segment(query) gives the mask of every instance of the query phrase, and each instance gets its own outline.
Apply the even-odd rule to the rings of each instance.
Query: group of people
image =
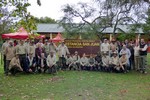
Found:
[[[6,39],[2,46],[2,52],[4,56],[4,71],[7,76],[10,72],[13,76],[14,75],[18,72],[33,73],[45,73],[56,74],[58,70],[77,70],[98,71],[113,72],[122,73],[120,72],[125,73],[129,72],[129,70],[133,69],[141,72],[142,73],[147,73],[146,70],[146,58],[148,45],[145,43],[144,39],[142,39],[138,42],[129,42],[127,39],[126,41],[121,43],[114,40],[113,39],[110,43],[107,39],[104,39],[103,43],[101,43],[100,47],[100,51],[96,54],[87,54],[83,53],[81,57],[79,54],[77,53],[81,51],[75,51],[74,54],[70,54],[68,47],[66,46],[64,41],[61,42],[58,46],[54,43],[51,41],[46,39],[44,42],[40,39],[36,44],[34,40],[30,40],[28,39],[24,41],[25,40],[19,40],[18,43],[11,41],[13,40]]]

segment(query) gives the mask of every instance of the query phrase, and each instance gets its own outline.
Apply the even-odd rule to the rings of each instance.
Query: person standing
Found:
[[[140,59],[139,55],[139,51],[140,47],[139,49],[139,43],[136,43],[134,47],[134,57],[135,69],[137,72],[139,69]]]
[[[3,56],[4,68],[4,75],[6,72],[6,57],[5,50],[6,48],[9,44],[9,39],[6,39],[4,43],[2,45],[2,52]]]
[[[130,56],[131,58],[131,53],[129,49],[128,49],[126,45],[123,45],[122,50],[121,48],[120,55],[121,55],[125,53],[126,55],[127,61],[128,59],[128,65],[127,63],[128,67],[128,68],[126,69],[131,70],[131,68],[129,60]]]
[[[36,47],[34,43],[34,40],[31,40],[29,48],[29,54],[32,54],[33,57],[35,57],[35,51]]]
[[[43,48],[45,52],[45,53],[46,58],[49,54],[50,50],[50,46],[49,45],[48,40],[45,40],[45,42],[43,46]]]
[[[108,56],[109,53],[110,47],[110,44],[109,44],[107,39],[104,39],[104,41],[101,45],[100,49],[102,54],[105,52],[106,52]]]
[[[9,69],[9,64],[11,60],[15,55],[15,49],[13,45],[13,42],[11,41],[9,41],[9,45],[10,46],[6,47],[5,51],[6,57],[6,73],[4,74],[8,75]]]
[[[141,39],[140,44],[140,50],[139,48],[140,52],[140,72],[146,74],[147,72],[146,73],[146,69],[147,63],[146,65],[147,59],[147,53],[148,45],[146,44],[144,39]]]
[[[67,46],[65,45],[64,40],[58,47],[57,49],[59,58],[58,65],[61,69],[62,65],[61,67],[62,63],[62,60],[64,56],[65,58],[67,54],[71,54],[70,53]],[[53,52],[55,51],[50,51]]]
[[[24,46],[24,41],[22,40],[20,40],[20,44],[18,46],[17,44],[16,51],[16,52],[19,56],[21,66],[23,69],[23,71],[28,72],[28,69],[26,65],[26,59],[27,49],[25,45]]]

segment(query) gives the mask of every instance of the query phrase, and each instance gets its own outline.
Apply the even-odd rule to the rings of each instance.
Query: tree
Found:
[[[31,30],[35,30],[36,29],[36,25],[34,19],[35,18],[31,15],[30,14],[27,10],[27,6],[28,7],[31,5],[28,2],[28,0],[1,0],[0,2],[0,6],[1,10],[3,8],[8,8],[9,15],[8,13],[8,15],[6,15],[2,12],[0,12],[0,16],[1,18],[5,18],[5,22],[9,19],[7,18],[11,18],[11,22],[13,23],[17,23],[15,25],[16,28],[11,28],[14,29],[15,29],[19,27],[23,26],[26,30],[31,32]],[[37,4],[40,5],[41,5],[41,4],[40,0],[37,0]]]
[[[36,23],[58,23],[53,19],[48,17],[44,17],[38,18],[36,17],[34,18]]]
[[[82,33],[88,32],[90,34],[97,35],[100,39],[102,38],[102,34],[99,34],[108,27],[109,27],[111,26],[107,23],[106,22],[107,19],[103,16],[102,15],[102,10],[98,12],[100,13],[97,16],[96,13],[97,13],[96,9],[91,6],[89,5],[91,4],[83,3],[79,3],[76,5],[68,5],[70,4],[65,5],[65,7],[61,10],[64,12],[64,16],[61,21],[61,23],[65,29],[70,35],[71,32],[73,36],[73,33],[78,33],[80,35]],[[76,24],[74,23],[74,19],[78,19],[76,18],[80,19],[80,23]]]
[[[150,3],[140,2],[136,3],[130,2],[127,0],[94,0],[94,2],[90,4],[84,3],[79,3],[76,5],[71,5],[67,4],[62,10],[64,13],[64,15],[62,19],[63,26],[65,26],[65,29],[71,31],[73,31],[69,29],[76,28],[78,29],[75,29],[79,31],[82,29],[86,27],[87,30],[88,28],[88,31],[97,35],[98,35],[101,39],[103,35],[101,34],[105,29],[109,27],[113,28],[113,35],[115,35],[116,31],[119,32],[125,32],[121,29],[123,28],[118,27],[118,25],[123,24],[135,24],[143,22],[145,17],[145,12],[147,11],[149,4]],[[81,22],[77,25],[73,24],[75,19],[79,19],[80,21]],[[66,24],[67,22],[67,26]],[[93,4],[95,5],[92,5]]]

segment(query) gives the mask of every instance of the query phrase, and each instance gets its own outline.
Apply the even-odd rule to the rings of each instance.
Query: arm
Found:
[[[148,47],[148,45],[145,45],[144,48],[141,49],[142,51],[146,51]]]
[[[131,53],[129,49],[128,50],[128,57],[130,58],[131,57]]]
[[[47,66],[49,67],[50,66],[49,61],[50,63],[49,59],[49,55],[46,60]]]

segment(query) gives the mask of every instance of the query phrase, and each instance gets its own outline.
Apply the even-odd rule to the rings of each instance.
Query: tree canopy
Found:
[[[125,32],[120,27],[116,27],[120,24],[122,25],[127,24],[136,24],[143,23],[145,22],[146,14],[147,11],[149,7],[149,2],[145,1],[137,0],[99,0],[93,0],[92,4],[91,2],[90,4],[81,2],[75,5],[66,4],[62,10],[64,13],[64,15],[61,21],[61,22],[65,27],[68,32],[73,31],[69,29],[72,28],[77,28],[78,32],[79,32],[84,28],[85,30],[85,25],[88,32],[89,32],[99,36],[100,37],[102,37],[102,34],[99,33],[102,33],[106,28],[110,27],[113,28],[113,34],[115,34],[117,30],[121,32]],[[76,19],[80,21],[78,25],[74,25]],[[89,26],[89,28],[86,27]]]

